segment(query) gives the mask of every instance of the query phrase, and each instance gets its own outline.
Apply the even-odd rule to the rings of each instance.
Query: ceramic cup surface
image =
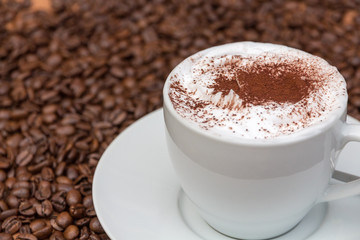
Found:
[[[235,238],[248,239],[262,239],[271,238],[282,234],[293,228],[309,211],[317,203],[346,197],[360,193],[360,182],[356,181],[346,184],[328,185],[337,162],[337,157],[344,146],[348,141],[360,141],[360,126],[346,124],[346,101],[343,101],[341,108],[332,119],[324,123],[312,127],[308,134],[284,138],[280,141],[252,141],[227,139],[209,134],[180,116],[174,108],[168,94],[170,73],[164,87],[164,115],[166,127],[167,142],[171,160],[183,189],[191,201],[197,206],[199,213],[209,225],[221,233]]]

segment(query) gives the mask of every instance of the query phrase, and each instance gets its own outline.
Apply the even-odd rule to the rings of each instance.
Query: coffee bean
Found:
[[[74,166],[72,165],[68,167],[66,171],[66,175],[69,179],[74,180],[79,176],[79,174],[77,168]]]
[[[4,157],[0,156],[0,169],[7,169],[11,166],[12,162],[12,161]]]
[[[38,219],[36,220],[35,220],[30,223],[30,227],[33,234],[33,235],[39,239],[44,239],[48,237],[49,237],[52,232],[52,229],[51,224],[42,219]]]
[[[64,197],[65,192],[61,192],[61,191],[56,193],[52,196],[51,201],[53,207],[57,212],[61,212],[65,210],[66,208],[66,201]]]
[[[18,216],[11,216],[7,218],[3,221],[3,222],[1,226],[5,233],[13,234],[17,232],[20,229],[21,225],[21,221],[16,217]]]
[[[96,213],[94,207],[90,207],[85,209],[87,210],[85,212],[88,217],[92,217],[96,216]]]
[[[57,176],[61,176],[65,170],[66,164],[66,162],[60,162],[57,166],[55,170],[55,175]]]
[[[46,217],[51,215],[53,211],[53,207],[51,202],[49,200],[45,200],[39,204],[35,205],[35,208],[38,215],[42,217]]]
[[[110,238],[105,234],[107,233],[105,233],[97,235],[99,236],[101,240],[110,240]]]
[[[119,125],[123,123],[126,119],[127,118],[127,114],[126,112],[122,112],[116,116],[112,122],[114,125]]]
[[[60,176],[56,178],[56,182],[62,184],[67,184],[72,185],[73,181],[72,183],[72,180],[65,176]]]
[[[14,185],[16,182],[16,178],[12,177],[8,177],[6,181],[5,180],[5,185],[7,189],[12,189]]]
[[[56,217],[56,221],[57,225],[63,228],[64,228],[68,227],[71,223],[72,222],[72,218],[71,215],[67,212],[62,212]]]
[[[89,238],[91,240],[101,240],[100,236],[93,234],[91,234]]]
[[[54,231],[54,233],[50,236],[50,240],[65,240],[65,238],[62,233],[58,231]]]
[[[16,133],[12,135],[7,138],[6,143],[8,146],[16,148],[18,147],[22,138],[22,136],[20,134]]]
[[[79,203],[82,201],[82,197],[80,192],[78,190],[74,189],[72,190],[71,190],[67,193],[66,197],[66,201],[69,206],[72,205]]]
[[[79,226],[80,227],[87,225],[88,225],[91,219],[87,217],[86,217],[79,219],[75,221],[75,225]]]
[[[104,233],[104,231],[97,217],[95,217],[91,219],[89,226],[92,231],[96,233]]]
[[[80,218],[84,217],[85,213],[85,208],[82,204],[78,203],[77,203],[73,205],[70,205],[69,210],[70,215],[75,218],[77,219]]]
[[[28,198],[30,195],[29,189],[27,188],[21,187],[17,187],[19,188],[14,188],[11,192],[12,195],[19,198]]]
[[[53,217],[50,221],[50,226],[51,224],[52,228],[58,231],[64,231],[64,228],[61,227],[57,224],[55,219]]]
[[[20,181],[22,180],[15,182],[13,186],[14,189],[20,188],[24,188],[29,189],[31,188],[31,184],[27,181]]]
[[[74,188],[75,187],[71,184],[67,184],[57,183],[56,186],[56,191],[68,192]]]
[[[59,135],[67,135],[65,136],[71,135],[75,132],[75,128],[71,125],[63,125],[65,126],[60,126],[56,129],[56,133]]]
[[[38,190],[35,193],[35,198],[39,200],[44,200],[50,198],[51,194],[51,184],[47,181],[41,181],[38,186]]]
[[[37,219],[33,221],[30,224],[30,228],[32,232],[35,232],[43,228],[47,225],[45,221],[42,219]]]
[[[0,200],[0,212],[7,210],[8,210],[8,207],[5,201],[4,200]]]
[[[20,234],[14,235],[14,237],[15,235],[14,240],[37,240],[38,238],[32,234],[28,233],[21,233]]]
[[[19,213],[25,216],[30,216],[34,215],[36,211],[34,205],[29,201],[23,201],[25,202],[21,202],[19,206]]]
[[[82,227],[80,231],[80,235],[79,239],[81,240],[85,240],[89,239],[90,235],[90,231],[89,231],[88,227],[84,227],[86,226]]]
[[[16,216],[18,213],[18,209],[14,208],[6,210],[5,210],[0,213],[0,221],[7,219],[9,217]]]
[[[15,196],[11,194],[10,195],[9,194],[5,200],[7,204],[9,207],[10,208],[18,208],[19,204],[20,204],[20,200]]]
[[[19,153],[19,154],[16,158],[16,164],[18,164],[20,166],[25,166],[29,164],[33,158],[33,154],[27,150],[26,149]]]
[[[26,234],[30,234],[31,232],[31,230],[28,224],[23,224],[20,229],[19,232],[20,233]]]
[[[70,240],[75,239],[79,234],[79,228],[75,225],[71,225],[69,226],[65,229],[64,234],[65,239]]]
[[[80,189],[79,190],[82,195],[88,195],[92,193],[92,188],[91,183],[85,183],[87,182],[83,183],[80,185]]]
[[[360,95],[353,95],[355,96],[350,96],[349,101],[350,99],[351,104],[355,106],[356,107],[360,107]]]
[[[12,234],[6,233],[0,233],[0,240],[13,240],[12,236],[10,235]]]
[[[4,198],[4,194],[6,189],[6,187],[4,183],[0,182],[0,199],[3,199]]]
[[[48,167],[45,167],[41,169],[41,176],[42,180],[46,181],[51,182],[54,180],[54,173],[52,169]]]
[[[35,173],[40,171],[43,167],[47,167],[47,166],[51,165],[51,161],[49,160],[44,160],[36,164],[29,166],[28,165],[28,170],[31,172]],[[42,160],[41,158],[38,159]]]
[[[26,168],[21,166],[17,168],[18,171],[16,173],[16,179],[19,181],[29,181],[32,176],[30,172],[28,172]]]
[[[6,172],[4,170],[0,169],[0,182],[4,182],[6,178]]]

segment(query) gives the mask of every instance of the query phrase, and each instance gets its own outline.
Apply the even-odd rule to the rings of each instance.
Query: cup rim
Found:
[[[297,132],[290,134],[268,139],[255,139],[243,137],[226,137],[217,135],[198,126],[196,124],[189,121],[180,116],[174,108],[168,94],[169,89],[170,79],[173,74],[176,70],[187,58],[181,62],[171,71],[166,80],[163,89],[163,97],[164,107],[172,116],[175,119],[182,125],[193,132],[197,134],[211,139],[215,141],[229,144],[234,145],[263,146],[264,147],[268,146],[287,145],[300,142],[313,137],[319,135],[327,130],[332,127],[335,123],[339,121],[344,122],[345,120],[347,109],[348,94],[346,94],[340,108],[335,110],[326,120],[320,123],[315,124],[305,128]],[[345,80],[341,74],[339,74],[343,79],[345,83]],[[341,117],[344,116],[344,119]],[[301,50],[295,49],[301,51]]]

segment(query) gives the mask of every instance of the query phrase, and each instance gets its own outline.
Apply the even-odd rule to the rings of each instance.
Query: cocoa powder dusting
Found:
[[[199,109],[203,109],[206,104],[202,101],[191,98],[186,91],[181,85],[178,80],[176,80],[172,79],[173,82],[170,84],[170,88],[171,90],[169,94],[169,96],[172,100],[173,107],[176,109],[180,107],[181,107],[179,103],[180,102],[175,101],[176,97],[175,95],[177,94],[183,98],[187,103],[187,107],[191,108],[192,110]]]
[[[281,103],[296,103],[307,98],[318,82],[316,74],[311,74],[311,69],[305,69],[305,66],[300,61],[282,62],[269,62],[263,63],[261,60],[257,62],[255,61],[249,66],[238,66],[237,62],[241,62],[241,59],[232,59],[221,67],[229,68],[232,73],[231,75],[220,72],[219,71],[215,79],[215,84],[211,86],[214,90],[214,94],[220,92],[224,95],[227,95],[232,89],[242,100],[244,106],[265,104],[270,102]]]

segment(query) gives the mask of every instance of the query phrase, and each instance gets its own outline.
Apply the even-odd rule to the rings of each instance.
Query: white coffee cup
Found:
[[[191,123],[176,112],[169,97],[169,75],[164,87],[164,115],[166,126],[167,140],[170,157],[182,187],[185,193],[198,209],[199,213],[210,226],[222,233],[232,237],[244,239],[260,239],[271,238],[282,234],[293,228],[309,211],[316,203],[352,196],[360,193],[360,181],[358,180],[349,183],[332,185],[329,182],[337,162],[338,155],[348,141],[360,141],[360,125],[346,124],[346,99],[342,103],[341,108],[332,119],[312,127],[306,134],[284,137],[275,141],[262,141],[243,139],[234,140],[213,135]]]

